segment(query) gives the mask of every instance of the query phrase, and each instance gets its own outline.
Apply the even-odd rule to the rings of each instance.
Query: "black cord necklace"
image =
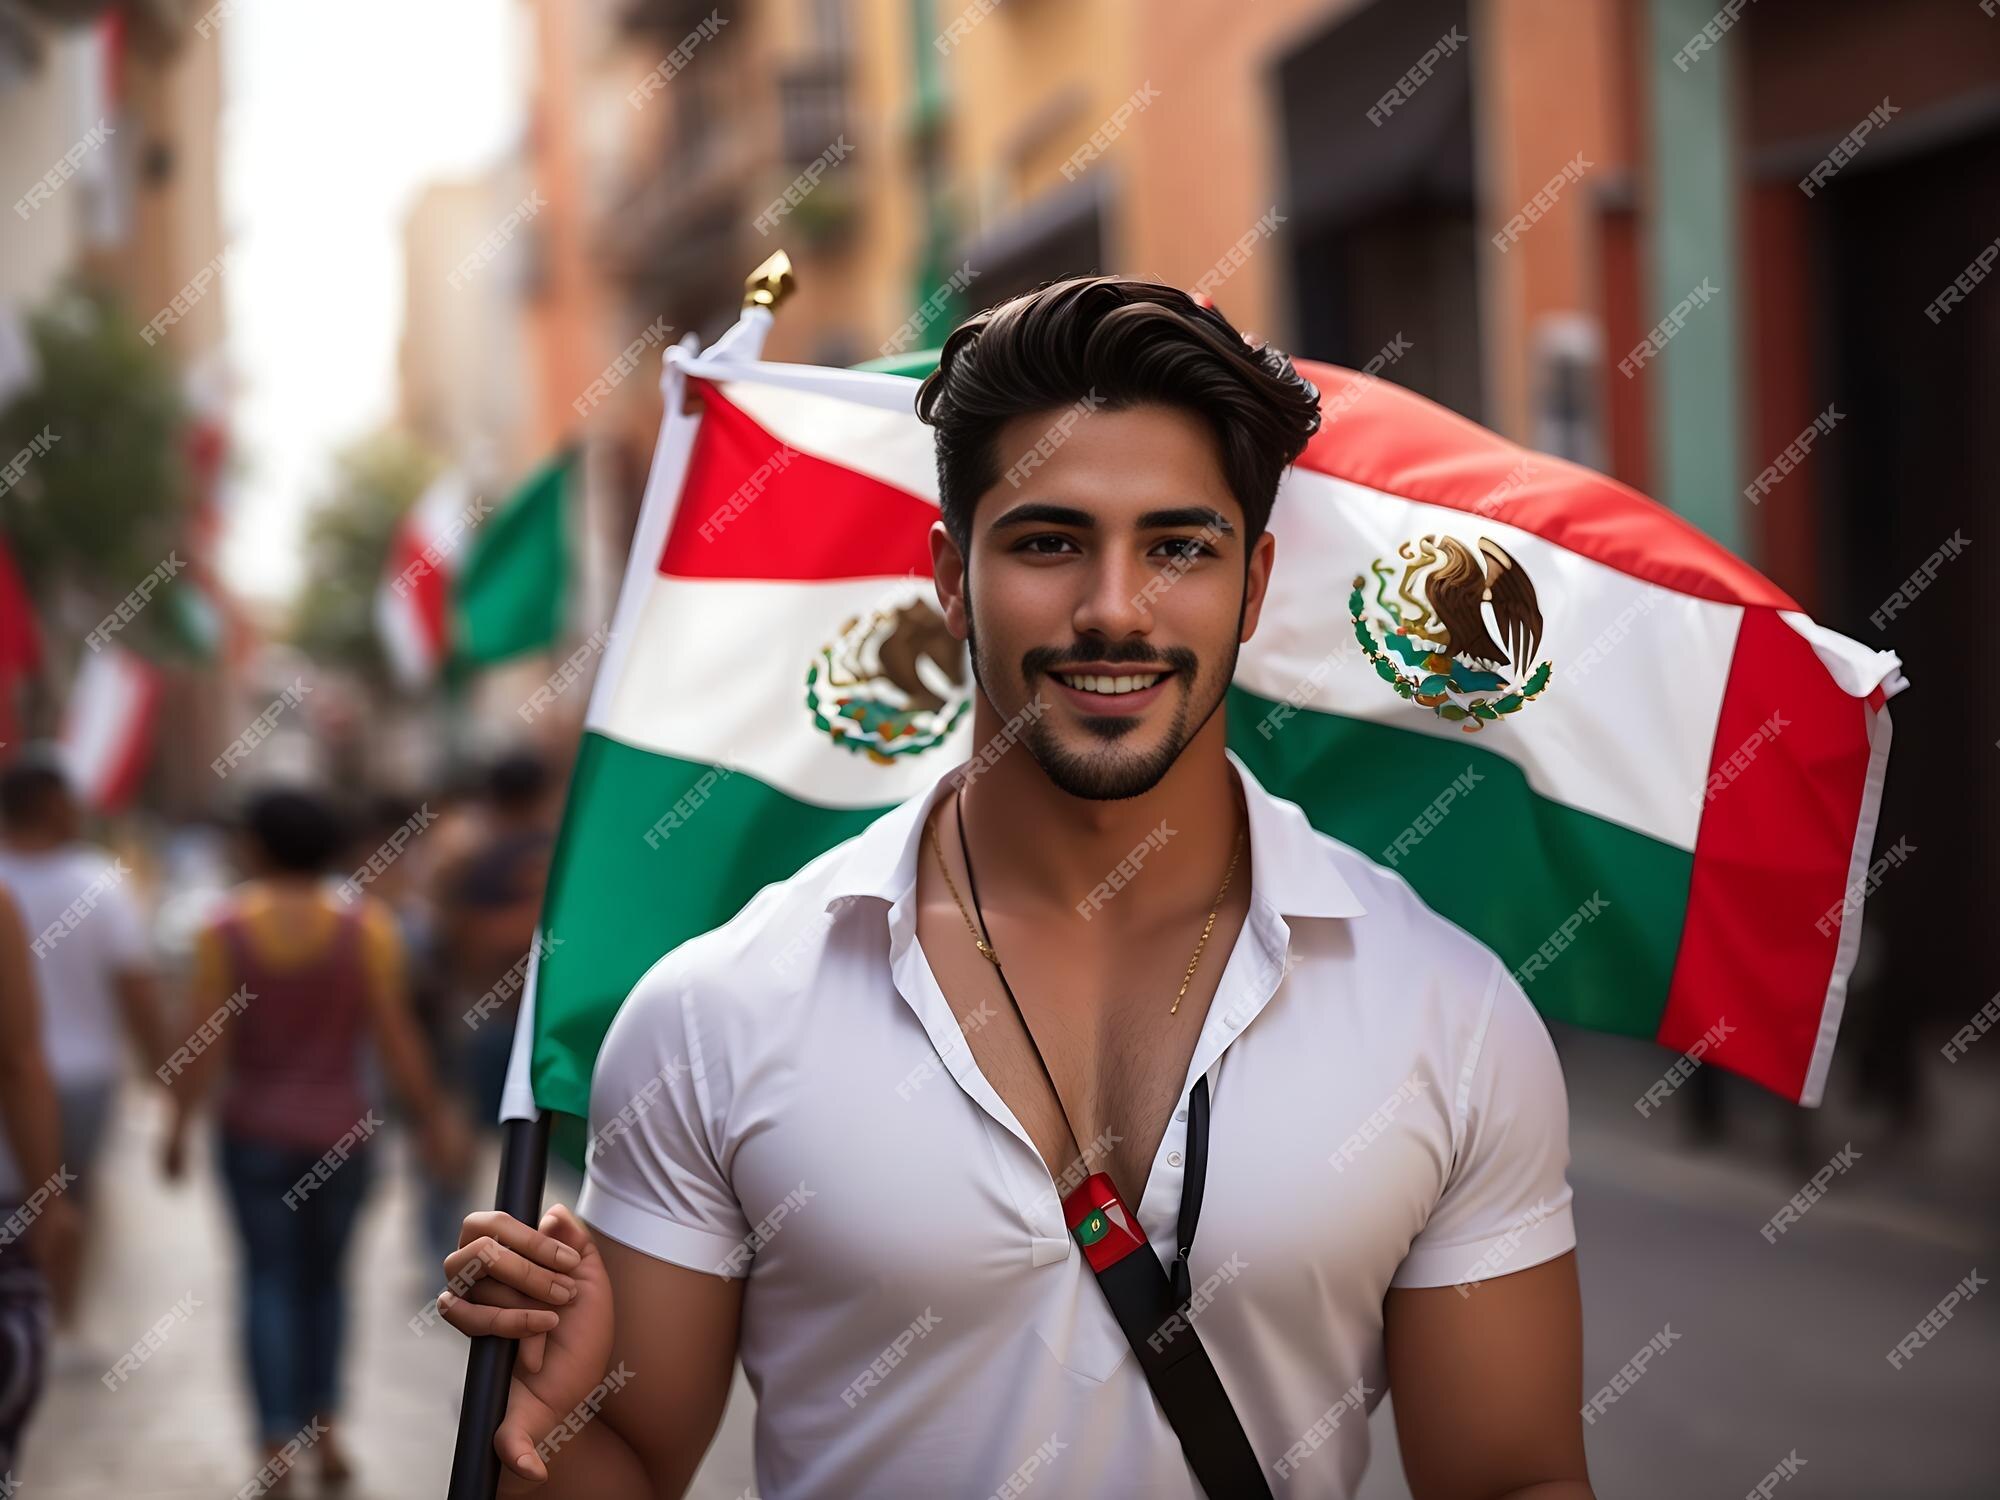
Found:
[[[1176,1254],[1169,1270],[1176,1304],[1185,1311],[1192,1289],[1189,1259],[1199,1218],[1205,1185],[1209,1126],[1209,1090],[1206,1075],[1199,1079],[1190,1094],[1185,1173],[1176,1231]],[[974,935],[983,955],[990,960],[1027,1038],[1078,1153],[1077,1169],[1083,1168],[1083,1140],[1070,1117],[1046,1060],[1006,975],[983,918],[963,815],[964,792],[961,787],[954,797],[954,812],[977,931]],[[938,848],[939,864],[949,886],[951,877]],[[1202,940],[1204,945],[1215,918],[1212,912]]]

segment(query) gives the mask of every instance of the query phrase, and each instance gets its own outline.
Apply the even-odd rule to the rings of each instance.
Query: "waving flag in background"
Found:
[[[1259,631],[1243,649],[1228,708],[1230,744],[1270,791],[1300,803],[1317,827],[1401,872],[1432,906],[1498,951],[1547,1017],[1687,1047],[1804,1105],[1820,1101],[1853,962],[1890,736],[1886,699],[1904,685],[1897,660],[1815,626],[1782,591],[1663,507],[1592,470],[1529,452],[1387,381],[1300,360],[1322,395],[1323,428],[1284,482],[1271,523],[1278,559]],[[537,1107],[585,1117],[593,1062],[610,1018],[649,964],[972,754],[970,671],[938,615],[925,534],[938,513],[932,435],[912,411],[921,360],[892,373],[759,363],[769,312],[755,307],[712,351],[668,351],[665,420],[572,785],[534,958],[503,1118],[532,1118]],[[578,1130],[559,1121],[557,1147],[578,1160]]]
[[[554,644],[564,623],[569,586],[568,499],[581,474],[575,450],[565,450],[533,473],[507,500],[496,506],[476,495],[462,474],[447,471],[419,497],[393,535],[375,601],[376,625],[394,673],[408,687],[430,683],[446,670],[490,666]]]

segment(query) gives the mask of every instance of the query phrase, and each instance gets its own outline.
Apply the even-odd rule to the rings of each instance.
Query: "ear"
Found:
[[[941,520],[933,523],[928,536],[935,584],[946,624],[957,640],[968,640],[966,562]]]
[[[1275,539],[1267,528],[1259,537],[1250,552],[1246,573],[1246,593],[1240,642],[1248,642],[1255,633],[1263,604],[1267,596],[1270,579],[1275,560]]]

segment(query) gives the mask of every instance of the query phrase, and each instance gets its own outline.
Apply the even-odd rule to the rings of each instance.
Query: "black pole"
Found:
[[[519,1341],[495,1336],[471,1337],[448,1500],[493,1500],[502,1469],[492,1443],[504,1415]],[[539,1224],[550,1130],[550,1114],[544,1109],[534,1121],[514,1119],[502,1122],[502,1152],[494,1206],[532,1226]]]

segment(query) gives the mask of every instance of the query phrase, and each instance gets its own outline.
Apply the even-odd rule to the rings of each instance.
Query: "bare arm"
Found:
[[[114,977],[114,993],[123,1016],[127,1032],[148,1072],[154,1072],[175,1043],[168,1036],[169,1026],[157,977],[150,968],[129,968],[118,971]]]
[[[60,1167],[59,1117],[55,1090],[42,1048],[40,1012],[35,978],[17,908],[6,891],[0,888],[0,1121],[20,1173],[23,1198],[57,1174]]]
[[[373,902],[364,917],[364,938],[370,948],[369,983],[365,985],[370,1023],[384,1066],[399,1096],[420,1128],[435,1119],[444,1099],[411,1012],[400,939],[386,910]]]
[[[1581,1314],[1574,1252],[1470,1287],[1392,1288],[1385,1302],[1385,1343],[1399,1444],[1412,1494],[1419,1500],[1594,1500],[1586,1472],[1581,1420]]]

